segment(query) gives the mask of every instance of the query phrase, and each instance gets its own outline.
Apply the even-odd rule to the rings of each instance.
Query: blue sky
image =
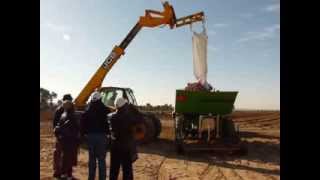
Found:
[[[174,6],[177,18],[202,11],[206,14],[208,38],[208,81],[217,89],[229,91],[240,91],[235,103],[236,108],[263,109],[280,109],[280,0],[275,0],[170,0],[170,4]],[[60,97],[65,93],[71,93],[75,98],[85,84],[110,52],[114,46],[119,44],[135,24],[140,16],[144,15],[144,9],[163,10],[160,0],[69,0],[41,0],[40,19],[40,86],[56,92]],[[126,49],[126,53],[114,66],[104,80],[103,86],[119,86],[132,88],[139,104],[144,104],[148,102],[152,104],[174,104],[175,90],[184,88],[188,82],[194,82],[192,58],[192,33],[189,26],[171,30],[167,27],[161,28],[144,28],[136,37]],[[195,30],[201,30],[201,23],[194,25]]]

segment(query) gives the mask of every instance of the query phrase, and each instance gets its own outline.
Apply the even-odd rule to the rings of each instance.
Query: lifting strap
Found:
[[[202,21],[202,33],[206,35],[207,34],[206,25],[205,16]],[[192,27],[192,23],[190,23],[190,30],[194,33],[196,33],[196,31],[194,31]]]

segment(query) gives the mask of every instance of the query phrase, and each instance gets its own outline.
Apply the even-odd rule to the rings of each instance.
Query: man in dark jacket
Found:
[[[53,173],[54,178],[60,178],[61,174],[61,169],[62,153],[62,147],[61,143],[57,138],[55,144],[55,149],[53,155],[53,167],[54,175]],[[56,110],[54,115],[53,124],[53,129],[55,130],[63,112],[64,112],[64,107],[63,109],[62,103]],[[62,100],[64,101],[69,100],[67,101],[72,101],[73,99],[71,95],[69,94],[65,94]]]
[[[79,126],[74,114],[74,107],[72,102],[67,100],[63,102],[63,108],[64,110],[60,118],[55,129],[55,134],[57,138],[61,145],[62,149],[61,178],[62,179],[70,180],[77,179],[72,176],[72,168],[77,160],[77,153],[79,142],[80,135],[79,130]]]
[[[81,124],[81,134],[86,137],[88,145],[89,151],[89,164],[88,162],[89,169],[89,173],[88,180],[94,180],[95,178],[96,164],[98,159],[99,171],[99,180],[106,180],[106,162],[105,157],[106,159],[107,138],[107,134],[109,134],[109,125],[107,121],[107,116],[110,111],[101,101],[101,94],[96,91],[92,95],[90,104],[85,112],[82,117]]]
[[[123,176],[123,180],[133,180],[133,176],[132,163],[137,159],[137,155],[136,144],[134,136],[133,131],[134,126],[138,124],[143,122],[143,117],[141,113],[132,105],[127,103],[127,100],[123,98],[119,98],[116,102],[117,111],[111,118],[112,131],[112,135],[114,139],[112,143],[111,150],[111,159],[110,176],[110,180],[117,180],[119,172],[120,166],[122,166]]]

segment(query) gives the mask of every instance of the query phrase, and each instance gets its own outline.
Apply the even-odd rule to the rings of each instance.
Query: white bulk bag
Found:
[[[192,42],[193,46],[193,60],[194,74],[197,80],[201,82],[202,85],[205,85],[207,82],[207,49],[208,37],[205,29],[205,27],[201,33],[193,32]]]

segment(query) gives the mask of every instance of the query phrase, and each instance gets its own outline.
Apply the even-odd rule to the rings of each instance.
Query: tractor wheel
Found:
[[[160,136],[161,130],[161,123],[160,119],[156,118],[158,117],[152,116],[153,123],[155,128],[155,132],[154,137],[156,139]]]
[[[152,140],[154,140],[155,129],[154,124],[152,118],[149,117],[151,116],[144,116],[144,121],[145,131],[146,129],[145,133],[144,138],[139,141],[144,144],[152,142]]]
[[[183,142],[177,141],[176,141],[175,145],[177,154],[181,154],[180,155],[184,154],[185,151],[184,150]]]
[[[134,136],[135,140],[137,140],[139,142],[143,140],[145,136],[146,132],[146,126],[143,122],[142,124],[139,124],[133,127]]]
[[[179,116],[176,116],[175,119],[175,144],[176,152],[179,154],[183,154],[184,152],[184,145],[183,141],[184,137],[182,130],[183,132],[183,117]]]
[[[237,132],[235,126],[235,125],[231,118],[227,117],[223,117],[222,120],[222,133],[223,137],[229,138],[233,138],[237,136]]]

